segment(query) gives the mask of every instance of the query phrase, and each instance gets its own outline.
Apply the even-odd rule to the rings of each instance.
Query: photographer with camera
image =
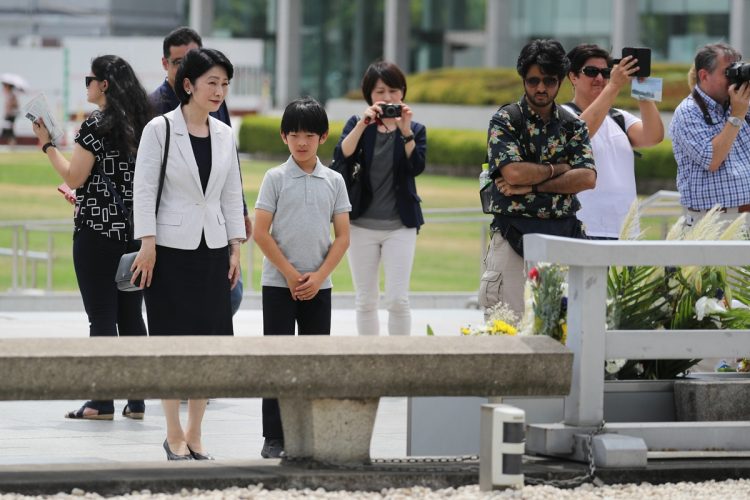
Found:
[[[342,174],[345,180],[351,204],[351,230],[348,257],[356,294],[355,304],[359,335],[378,335],[379,266],[382,261],[385,273],[385,292],[386,306],[389,313],[388,330],[390,335],[409,335],[411,330],[411,316],[409,304],[409,285],[418,230],[424,221],[414,179],[425,170],[426,130],[422,124],[412,121],[413,113],[409,106],[403,103],[407,89],[406,78],[396,64],[379,60],[369,66],[363,77],[361,86],[363,95],[369,106],[365,110],[362,117],[352,116],[345,125],[340,140],[335,149],[331,168]]]
[[[748,108],[750,104],[750,65],[739,63],[741,56],[734,48],[724,43],[705,45],[697,51],[694,64],[696,84],[690,95],[683,100],[677,108],[670,126],[675,158],[678,166],[677,185],[686,217],[686,225],[691,226],[716,204],[722,206],[722,220],[733,220],[739,213],[750,212],[750,128],[748,124]]]

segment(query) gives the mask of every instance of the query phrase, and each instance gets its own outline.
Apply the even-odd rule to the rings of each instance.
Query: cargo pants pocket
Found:
[[[503,281],[501,272],[494,270],[486,270],[483,274],[480,281],[479,297],[478,297],[480,306],[484,309],[494,306],[500,301]]]

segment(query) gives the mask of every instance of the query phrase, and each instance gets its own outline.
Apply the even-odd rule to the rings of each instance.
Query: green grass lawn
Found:
[[[480,222],[428,222],[422,228],[418,237],[411,287],[412,291],[472,291],[478,288],[481,250],[481,235],[491,219],[485,215]],[[55,189],[62,182],[44,156],[37,152],[0,153],[0,248],[10,248],[12,243],[12,230],[2,226],[3,221],[30,220],[72,219],[72,208]],[[424,174],[417,179],[418,188],[425,209],[477,207],[476,216],[480,216],[476,180]],[[54,250],[53,290],[77,290],[72,261],[72,222],[69,230],[52,233],[52,246]],[[243,186],[248,206],[253,207],[264,172],[276,163],[253,160],[242,162]],[[353,287],[346,257],[332,275],[336,291],[352,291]],[[49,236],[46,231],[29,232],[29,246],[31,250],[47,251],[50,245]],[[11,288],[11,262],[9,257],[0,256],[0,291]],[[662,221],[656,218],[648,218],[640,221],[648,239],[659,238]],[[253,289],[259,289],[262,254],[253,245]],[[37,277],[38,288],[44,287],[46,282],[46,268],[40,264]],[[243,246],[243,270],[247,274],[248,246]],[[430,219],[447,219],[447,215],[426,215]],[[31,270],[26,276],[31,284]]]
[[[411,284],[412,291],[470,291],[478,288],[481,230],[490,221],[487,215],[483,222],[427,223],[421,230],[417,240],[417,248]],[[55,189],[62,182],[44,156],[37,152],[0,153],[0,223],[15,220],[27,220],[72,219],[72,208]],[[426,175],[418,177],[418,189],[423,201],[423,208],[453,208],[478,207],[477,182],[473,179]],[[69,230],[52,234],[55,259],[53,271],[53,290],[77,290],[72,261],[72,222]],[[276,163],[252,160],[242,162],[243,186],[248,206],[254,206],[263,173]],[[353,291],[348,264],[345,258],[333,274],[335,291]],[[0,291],[11,287],[11,262],[9,257],[0,256]],[[29,232],[29,249],[46,251],[49,245],[47,231]],[[254,246],[253,261],[253,288],[259,289],[262,255]],[[12,243],[12,230],[0,225],[0,248],[10,248]],[[38,286],[43,287],[46,282],[46,268],[40,264],[38,271]],[[246,268],[248,246],[243,246],[243,264]],[[429,216],[444,219],[446,215]],[[30,270],[27,279],[32,279]]]

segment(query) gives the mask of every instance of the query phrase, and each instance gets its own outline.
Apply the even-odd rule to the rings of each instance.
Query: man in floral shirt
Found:
[[[488,134],[488,156],[494,187],[490,209],[495,215],[491,225],[492,237],[484,262],[485,270],[481,279],[479,301],[485,309],[503,301],[520,316],[524,310],[523,291],[524,284],[522,234],[539,233],[570,237],[586,237],[575,215],[580,206],[575,193],[595,187],[596,173],[587,127],[584,122],[554,103],[560,85],[569,68],[569,63],[562,45],[554,40],[533,40],[522,49],[517,62],[517,71],[523,80],[525,93],[520,102],[501,107],[491,119]]]

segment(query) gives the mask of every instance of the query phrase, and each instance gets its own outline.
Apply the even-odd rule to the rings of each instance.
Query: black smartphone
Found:
[[[622,57],[632,56],[639,61],[637,63],[639,70],[632,76],[642,78],[649,77],[651,70],[651,49],[643,47],[624,47],[622,50]]]

